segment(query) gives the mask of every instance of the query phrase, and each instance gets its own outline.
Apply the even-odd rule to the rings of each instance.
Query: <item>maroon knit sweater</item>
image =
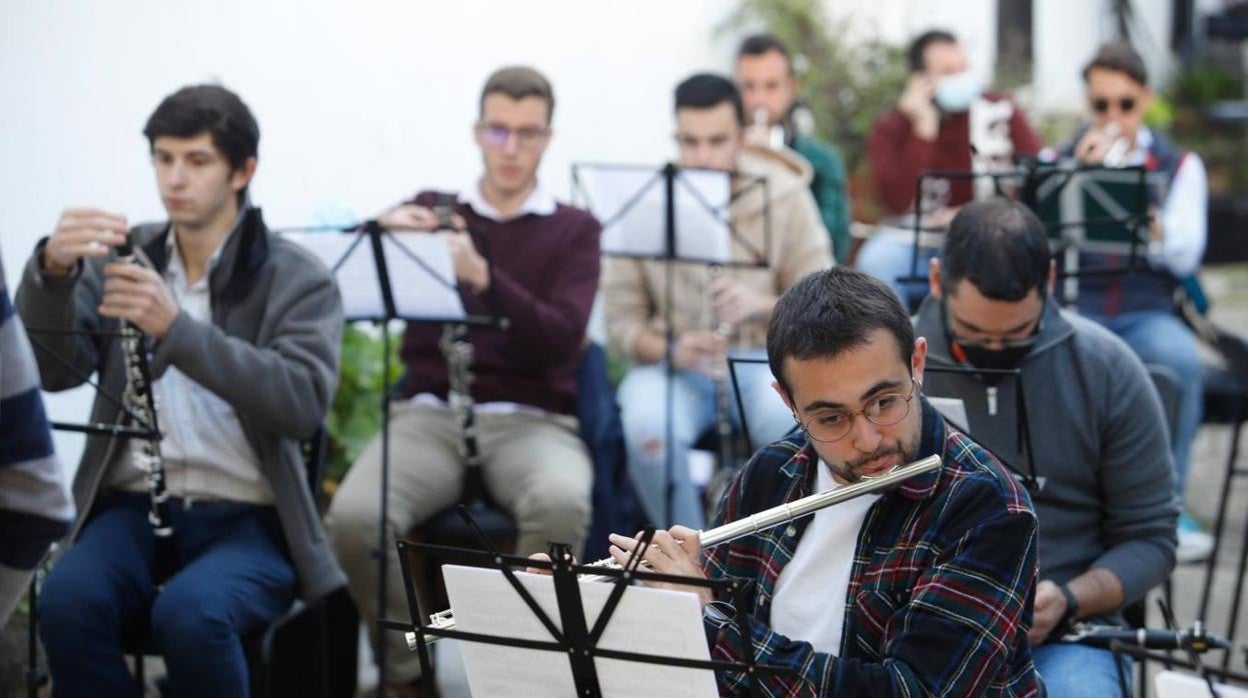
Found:
[[[913,205],[918,174],[925,171],[969,171],[971,167],[969,112],[945,115],[941,120],[936,139],[932,141],[923,140],[914,134],[910,120],[899,110],[895,108],[880,117],[876,122],[869,137],[868,152],[877,198],[889,215],[908,212]],[[1034,156],[1041,147],[1022,110],[1016,104],[1008,124],[1014,157]],[[972,181],[968,179],[950,180],[950,206],[959,206],[972,200]],[[990,101],[1008,99],[1003,95],[987,91],[983,96]]]
[[[491,261],[491,288],[478,296],[461,285],[459,294],[469,315],[497,313],[510,321],[507,330],[473,328],[468,336],[475,348],[473,396],[477,402],[514,402],[568,415],[576,411],[575,374],[582,351],[585,330],[599,282],[601,225],[585,210],[559,204],[551,216],[528,214],[501,223],[477,215],[470,207],[456,202],[453,209],[467,221],[477,249]],[[442,325],[412,323],[407,327],[401,355],[408,369],[400,390],[405,397],[427,392],[445,398],[449,387],[447,365],[438,347]],[[410,202],[433,208],[439,197],[436,192],[425,191]],[[488,305],[496,300],[497,309]]]

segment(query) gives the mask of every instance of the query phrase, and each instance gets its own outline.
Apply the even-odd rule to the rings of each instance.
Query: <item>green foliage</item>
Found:
[[[1211,193],[1241,195],[1248,193],[1248,169],[1243,164],[1248,158],[1248,132],[1241,126],[1212,123],[1206,116],[1206,110],[1216,102],[1241,99],[1244,93],[1243,78],[1236,72],[1217,65],[1205,63],[1187,67],[1175,75],[1165,91],[1165,98],[1172,107],[1171,127],[1175,141],[1184,147],[1200,154],[1206,165]],[[1162,101],[1155,96],[1154,103]]]
[[[1218,101],[1240,99],[1243,95],[1243,85],[1241,77],[1233,71],[1214,65],[1195,65],[1176,74],[1166,90],[1166,97],[1180,108],[1202,109]]]
[[[794,54],[794,67],[802,86],[802,96],[815,115],[817,135],[837,146],[850,172],[855,171],[865,155],[866,141],[875,119],[892,107],[902,92],[908,75],[904,49],[873,38],[855,42],[849,40],[851,25],[848,21],[833,21],[826,17],[821,0],[741,0],[720,31],[761,25],[787,45]]]
[[[395,383],[402,373],[402,365],[398,357],[401,335],[392,331],[390,373],[389,377],[383,376],[384,364],[383,343],[381,337],[349,324],[343,335],[340,381],[328,420],[330,439],[326,473],[327,478],[334,482],[340,481],[364,447],[380,428],[382,391]]]

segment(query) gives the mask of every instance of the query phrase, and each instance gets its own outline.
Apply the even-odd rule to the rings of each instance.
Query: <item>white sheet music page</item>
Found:
[[[466,314],[455,285],[456,281],[447,240],[441,236],[424,233],[387,233],[381,237],[396,314],[402,319],[429,320],[462,320]]]
[[[679,171],[675,188],[676,210],[676,256],[680,258],[725,263],[732,260],[731,235],[728,220],[728,204],[731,196],[730,179],[728,173],[706,170],[686,170]]]
[[[344,315],[347,320],[367,320],[384,318],[386,312],[380,284],[377,275],[372,246],[368,239],[357,234],[331,233],[287,233],[282,236],[300,245],[319,258],[332,273],[338,285],[343,303]],[[358,244],[352,250],[350,246],[358,240]],[[350,248],[351,254],[344,258]]]
[[[594,167],[587,166],[578,170],[578,176],[592,212],[604,224],[600,243],[604,254],[662,257],[667,256],[665,184],[659,169]],[[673,190],[676,236],[674,256],[683,259],[725,263],[731,259],[730,230],[727,222],[730,193],[730,179],[728,173],[705,170],[679,170]]]
[[[696,594],[634,586],[624,593],[599,644],[601,648],[671,657],[710,660]],[[536,696],[576,696],[569,660],[565,653],[463,642],[462,655],[472,695],[494,698],[532,698]],[[469,632],[542,641],[554,640],[498,570],[451,565],[444,565],[443,574],[457,629]],[[603,697],[612,698],[701,698],[718,695],[713,671],[678,668],[599,658],[595,664]],[[517,572],[518,579],[557,626],[561,626],[552,578]],[[612,589],[611,584],[585,581],[580,586],[588,627],[592,628]]]

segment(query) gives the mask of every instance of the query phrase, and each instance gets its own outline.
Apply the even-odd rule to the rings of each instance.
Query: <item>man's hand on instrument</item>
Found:
[[[672,361],[674,366],[679,369],[698,372],[709,376],[718,362],[725,361],[725,342],[711,330],[688,330],[678,336],[672,352]]]
[[[727,278],[718,278],[710,286],[713,311],[716,317],[724,322],[735,324],[752,318],[769,316],[777,301],[777,296],[754,289],[738,281]]]
[[[1067,604],[1066,599],[1057,585],[1049,580],[1042,580],[1037,583],[1033,613],[1033,624],[1028,634],[1028,640],[1034,646],[1043,642],[1054,630],[1065,614]]]
[[[489,265],[483,256],[477,251],[470,235],[464,232],[443,232],[438,234],[447,240],[450,250],[454,270],[457,280],[466,285],[475,293],[482,293],[488,289],[491,281]]]
[[[657,573],[700,578],[707,578],[700,563],[700,544],[698,531],[682,526],[674,526],[667,531],[656,531],[650,544],[645,550],[643,559]],[[613,545],[609,549],[610,554],[619,564],[626,565],[632,551],[640,545],[640,532],[635,539],[612,533],[608,538]],[[699,596],[700,603],[704,606],[714,600],[712,589],[667,583],[646,581],[651,587],[694,592]]]
[[[42,261],[44,271],[51,275],[62,276],[68,275],[83,257],[96,257],[106,255],[110,248],[123,244],[128,230],[126,219],[123,215],[93,208],[71,208],[63,211],[54,231],[43,248]]]
[[[104,294],[99,309],[101,316],[123,319],[136,326],[145,333],[157,338],[163,338],[179,313],[179,308],[171,292],[160,275],[154,271],[133,263],[114,262],[105,266]]]
[[[435,211],[427,207],[414,204],[404,204],[395,207],[378,217],[377,222],[383,229],[398,231],[433,231],[445,228],[447,226],[439,226],[439,218]],[[464,218],[458,214],[452,213],[450,217],[450,229],[457,230],[464,230],[467,224]]]
[[[1088,129],[1076,145],[1074,149],[1074,155],[1082,163],[1092,165],[1101,165],[1116,140],[1116,134],[1111,130],[1093,127]]]

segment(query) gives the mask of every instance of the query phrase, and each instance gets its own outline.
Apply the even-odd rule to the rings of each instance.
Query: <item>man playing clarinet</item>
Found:
[[[720,503],[712,525],[717,526],[799,498],[884,474],[902,464],[938,454],[944,461],[938,470],[911,478],[895,489],[866,495],[724,545],[700,551],[698,532],[681,526],[657,532],[643,557],[660,573],[733,578],[750,581],[746,609],[699,588],[713,659],[740,662],[742,642],[734,616],[746,613],[751,637],[745,639],[761,662],[791,668],[794,673],[764,678],[766,696],[1042,696],[1027,639],[1036,574],[1036,520],[1028,495],[993,457],[963,434],[947,426],[921,392],[928,342],[915,335],[908,316],[888,286],[864,273],[840,267],[806,276],[778,299],[768,328],[767,349],[776,389],[802,430],[761,450],[736,477]],[[720,692],[737,695],[749,684],[742,674],[720,673]],[[638,541],[614,534],[612,555],[623,564]]]
[[[246,696],[249,680],[239,637],[263,628],[289,609],[295,594],[314,599],[346,583],[320,525],[298,442],[314,435],[326,416],[337,378],[342,312],[337,287],[326,269],[300,248],[271,234],[245,194],[257,167],[258,126],[247,106],[233,92],[214,84],[182,88],[161,102],[144,128],[167,221],[130,228],[122,214],[91,208],[65,209],[52,235],[40,242],[26,267],[15,304],[41,348],[36,354],[43,383],[50,390],[72,389],[97,372],[101,389],[91,412],[91,423],[159,428],[160,442],[98,434],[89,436],[73,487],[78,513],[67,552],[55,563],[40,599],[39,620],[56,696],[112,696],[135,695],[122,648],[146,648],[163,655],[171,691],[178,696]],[[136,421],[115,402],[144,361],[155,414]],[[153,473],[163,472],[164,492],[149,489]],[[118,342],[118,332],[138,333],[138,342]],[[148,518],[159,509],[158,529]],[[34,326],[53,327],[41,335]]]

